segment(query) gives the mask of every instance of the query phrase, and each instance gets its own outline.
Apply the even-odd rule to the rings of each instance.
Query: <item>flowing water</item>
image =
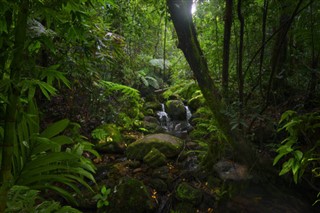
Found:
[[[169,129],[169,124],[170,120],[168,114],[166,113],[164,104],[163,103],[161,104],[162,110],[163,111],[158,111],[157,114],[160,121],[161,127],[165,129],[167,132]]]
[[[187,131],[187,129],[191,127],[191,124],[189,122],[192,116],[192,114],[188,106],[185,106],[185,111],[186,115],[185,116],[185,120],[181,121],[176,121],[171,119],[165,110],[165,106],[162,102],[161,107],[162,110],[157,112],[157,115],[160,122],[161,127],[167,132],[178,132]]]

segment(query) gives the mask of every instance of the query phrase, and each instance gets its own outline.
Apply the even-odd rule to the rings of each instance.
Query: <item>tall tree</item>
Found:
[[[226,0],[226,6],[224,20],[224,38],[223,53],[223,57],[222,76],[222,80],[223,94],[226,99],[228,95],[229,70],[229,61],[230,45],[231,29],[232,23],[232,19],[233,15],[232,12],[233,4],[233,0]]]
[[[209,73],[209,69],[204,55],[200,47],[192,17],[191,10],[193,0],[167,0],[167,3],[172,20],[178,37],[178,47],[183,51],[184,55],[192,70],[204,97],[208,106],[212,112],[214,117],[221,132],[224,134],[226,141],[230,143],[238,158],[243,161],[250,164],[254,155],[250,146],[241,138],[236,138],[237,136],[232,131],[229,120],[222,112],[225,107],[221,99],[221,95],[218,89],[215,85]]]
[[[239,43],[238,60],[237,65],[238,85],[238,90],[239,96],[238,94],[240,106],[239,110],[240,112],[240,116],[242,115],[244,94],[244,84],[243,65],[243,59],[244,39],[244,17],[242,13],[242,0],[238,0],[237,11],[238,17],[240,24],[239,39]]]
[[[280,30],[278,33],[273,47],[271,61],[271,72],[269,80],[269,83],[267,91],[266,102],[268,106],[271,96],[271,91],[275,91],[275,90],[279,91],[284,88],[286,81],[286,74],[284,70],[284,65],[287,59],[288,39],[288,33],[291,26],[295,18],[299,11],[300,7],[304,0],[299,0],[294,9],[291,16],[288,14],[288,10],[293,6],[290,0],[283,1],[279,0],[278,2],[280,6],[280,17],[279,22]]]
[[[191,9],[193,1],[191,0],[167,0],[169,10],[179,41],[178,46],[183,52],[191,68],[208,105],[212,111],[219,125],[223,130],[228,137],[231,142],[232,139],[230,138],[231,132],[228,121],[221,113],[222,105],[220,92],[218,90],[209,74],[209,71],[207,63],[198,41],[196,31],[193,22],[192,18]]]

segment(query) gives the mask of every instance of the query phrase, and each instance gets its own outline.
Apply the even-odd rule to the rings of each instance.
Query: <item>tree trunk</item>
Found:
[[[238,61],[237,65],[238,65],[237,69],[238,81],[238,90],[239,96],[238,94],[239,100],[239,104],[240,102],[239,108],[240,120],[242,116],[243,107],[244,91],[244,82],[243,67],[242,69],[243,62],[244,36],[244,17],[243,17],[241,9],[242,5],[242,0],[238,0],[237,10],[239,22],[240,22],[239,44]]]
[[[195,28],[192,19],[191,8],[193,0],[167,0],[169,10],[178,38],[179,42],[178,46],[183,52],[185,57],[194,73],[196,79],[209,107],[213,113],[219,125],[225,134],[229,137],[228,140],[232,141],[230,132],[229,122],[221,113],[222,105],[221,96],[218,90],[209,74],[209,71],[206,60],[198,42]]]
[[[224,31],[224,39],[223,54],[223,58],[222,77],[222,83],[223,93],[224,97],[228,100],[228,92],[229,72],[229,62],[230,42],[231,32],[232,20],[232,16],[233,0],[226,0],[225,18]]]
[[[6,207],[7,197],[8,192],[13,184],[12,170],[12,161],[14,145],[16,138],[16,117],[18,109],[19,98],[20,92],[13,82],[11,88],[8,91],[8,103],[6,107],[5,121],[4,128],[4,139],[2,144],[2,154],[0,174],[1,181],[0,196],[0,212],[4,212]],[[25,0],[21,2],[19,10],[17,19],[15,25],[15,31],[14,50],[13,59],[11,65],[11,70],[10,77],[12,81],[17,82],[20,78],[21,71],[23,67],[23,55],[26,37],[27,24],[27,20],[29,7],[29,0]]]
[[[224,134],[226,142],[230,143],[235,153],[234,158],[249,164],[253,164],[254,154],[252,148],[240,138],[234,138],[237,136],[232,133],[228,118],[221,113],[224,106],[221,100],[221,95],[209,74],[209,70],[203,53],[198,42],[195,27],[192,20],[191,8],[193,0],[167,0],[167,3],[169,10],[178,38],[179,42],[178,46],[182,51],[192,70],[204,97],[208,106],[212,112],[220,131]],[[209,168],[210,168],[212,162],[206,162]],[[210,155],[211,151],[209,147],[208,154]],[[208,155],[207,160],[212,161]],[[212,156],[210,157],[214,158],[217,156]]]
[[[308,87],[308,94],[305,106],[306,109],[315,107],[317,105],[316,94],[316,90],[318,83],[318,71],[319,53],[316,48],[315,45],[315,34],[316,22],[314,16],[314,14],[313,5],[310,5],[310,19],[311,39],[311,44],[312,48],[311,53],[312,54],[311,69],[310,79]]]
[[[288,7],[293,5],[288,1],[278,0],[281,6],[280,11],[281,9],[280,20],[280,26],[283,26],[279,32],[276,38],[272,52],[271,63],[271,72],[268,85],[266,99],[266,105],[270,104],[271,91],[277,91],[278,93],[277,98],[279,98],[281,94],[281,89],[285,87],[286,83],[286,74],[283,68],[287,58],[287,52],[288,40],[287,35],[290,28],[293,22],[294,18],[298,12],[303,0],[299,0],[290,18],[288,14]]]
[[[264,58],[265,49],[266,35],[266,25],[267,21],[268,7],[268,0],[264,0],[263,14],[262,27],[262,42],[261,40],[262,47],[260,57],[259,72],[258,83],[260,91],[260,95],[263,96],[262,87],[262,79],[263,71],[262,73]]]

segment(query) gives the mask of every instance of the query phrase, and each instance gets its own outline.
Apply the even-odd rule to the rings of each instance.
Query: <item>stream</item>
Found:
[[[101,161],[96,163],[98,170],[96,178],[99,185],[106,185],[112,192],[109,199],[110,205],[104,208],[102,212],[120,213],[124,212],[141,213],[147,212],[166,213],[178,212],[185,213],[207,212],[230,213],[281,213],[285,212],[300,213],[317,212],[318,209],[312,208],[310,202],[306,200],[294,190],[284,186],[277,187],[277,182],[261,181],[260,177],[250,173],[246,166],[228,159],[222,159],[214,165],[215,175],[210,175],[201,168],[199,154],[204,152],[203,148],[189,138],[188,134],[193,128],[191,124],[192,114],[188,106],[179,106],[180,114],[177,109],[168,110],[165,104],[161,104],[161,110],[155,112],[155,118],[148,117],[147,121],[159,125],[155,132],[144,136],[140,135],[137,140],[125,147],[122,153],[103,153]],[[166,145],[155,143],[156,150],[154,156],[151,155],[151,163],[159,161],[159,164],[150,164],[148,151],[139,159],[131,159],[131,156],[138,156],[148,148],[148,144],[154,143],[155,139],[161,138],[168,143],[173,143],[171,137],[175,140],[183,142],[178,153],[164,156]],[[82,207],[83,212],[97,212],[94,202],[83,198]],[[146,138],[152,138],[145,145],[141,145]],[[161,158],[165,158],[165,163],[161,162]],[[134,145],[139,146],[135,151]],[[157,155],[157,150],[162,150]],[[133,155],[128,155],[133,151]]]

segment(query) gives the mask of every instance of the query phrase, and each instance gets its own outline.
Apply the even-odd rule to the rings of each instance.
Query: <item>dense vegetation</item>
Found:
[[[220,210],[219,201],[230,199],[236,187],[228,181],[210,181],[218,177],[216,167],[219,160],[228,159],[246,166],[255,183],[264,184],[266,180],[276,186],[287,186],[310,201],[310,207],[318,209],[320,160],[319,152],[320,140],[320,90],[319,86],[320,32],[319,18],[320,2],[315,0],[148,0],[127,1],[123,0],[0,0],[0,184],[0,212],[78,212],[82,210],[85,191],[96,206],[96,211],[103,211],[108,208],[129,212],[131,207],[120,207],[128,197],[112,196],[113,186],[119,186],[117,191],[134,190],[142,197],[132,202],[143,203],[150,196],[158,202],[145,204],[154,212],[161,208],[154,188],[150,193],[146,183],[131,175],[125,184],[113,183],[115,177],[98,181],[104,159],[112,159],[110,152],[124,155],[127,146],[138,138],[160,132],[158,128],[145,121],[161,110],[161,102],[169,110],[170,104],[177,100],[189,106],[193,114],[187,138],[184,143],[191,141],[198,147],[196,151],[183,149],[177,158],[166,161],[163,150],[151,149],[140,160],[157,169],[158,159],[163,159],[169,167],[183,155],[195,154],[205,175],[198,188],[209,187],[216,202],[214,212]],[[178,199],[183,200],[185,185],[173,186]],[[163,212],[184,212],[175,208]]]

